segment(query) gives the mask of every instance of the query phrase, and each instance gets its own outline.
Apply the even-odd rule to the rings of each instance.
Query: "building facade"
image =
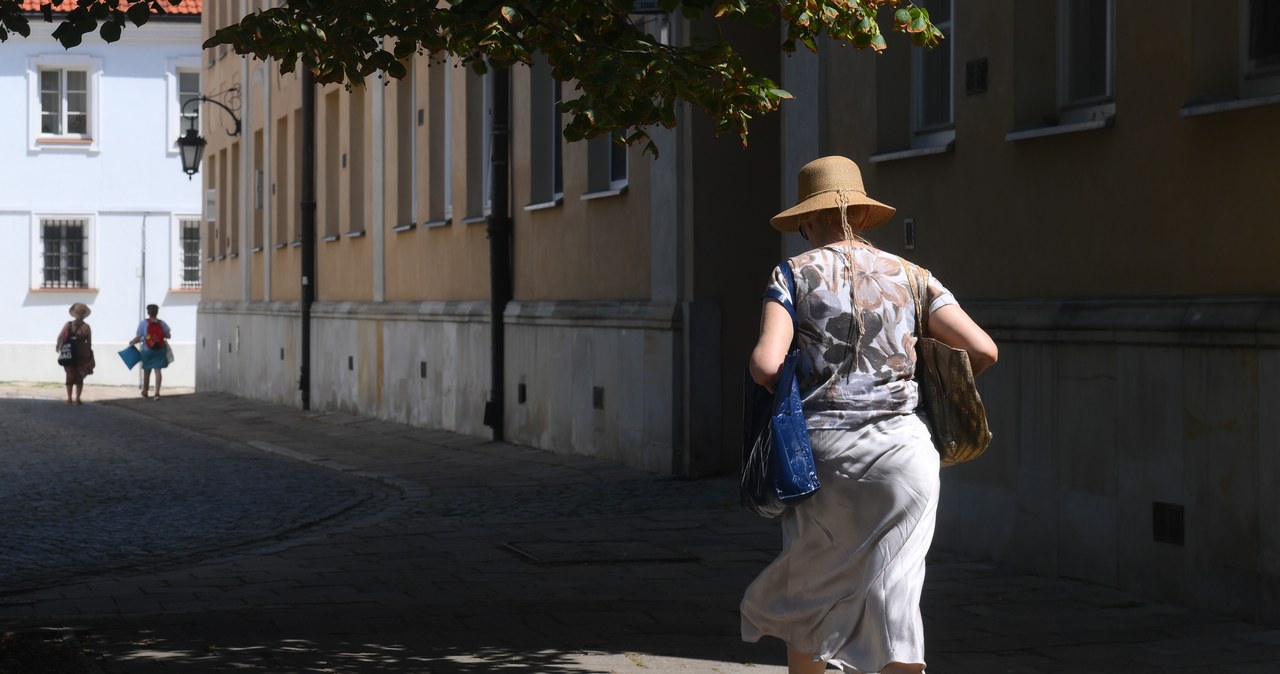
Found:
[[[207,91],[240,90],[244,131],[238,138],[211,133],[201,173],[206,196],[203,225],[204,281],[197,348],[198,387],[290,405],[303,404],[298,385],[308,367],[310,407],[324,411],[347,411],[486,437],[500,424],[505,440],[551,450],[607,458],[661,472],[694,475],[738,469],[741,374],[758,323],[760,294],[780,247],[766,220],[779,209],[777,120],[758,123],[749,151],[735,138],[715,138],[708,122],[685,112],[678,130],[657,130],[658,159],[601,139],[565,144],[555,101],[573,95],[571,85],[556,85],[545,62],[510,69],[510,258],[492,263],[490,181],[495,79],[423,55],[407,61],[408,77],[351,88],[329,86],[316,88],[314,141],[304,134],[300,75],[217,48],[206,52],[202,71]],[[306,279],[317,295],[309,308],[310,364],[303,361],[303,157],[309,141],[315,158],[316,268]],[[264,4],[227,0],[207,3],[205,34]],[[743,28],[736,38],[749,53],[778,69],[773,33]],[[678,20],[655,16],[648,28],[672,41],[689,40],[696,28]],[[492,268],[509,272],[510,293],[495,321]]]
[[[166,385],[194,385],[196,317],[201,285],[199,258],[200,186],[182,173],[175,143],[183,123],[199,122],[197,115],[182,118],[181,103],[200,92],[200,0],[188,0],[140,30],[129,30],[122,41],[109,45],[93,34],[73,50],[65,50],[50,36],[56,24],[33,19],[31,37],[9,39],[0,67],[0,109],[11,132],[0,139],[0,268],[0,302],[5,318],[0,324],[0,380],[61,382],[64,376],[52,346],[73,302],[90,305],[98,366],[91,383],[121,385],[138,384],[139,371],[130,372],[114,354],[131,339],[148,303],[156,303],[172,330],[175,361],[166,372]],[[23,5],[35,13],[41,4],[32,0]]]
[[[895,219],[869,235],[878,246],[901,253],[935,272],[1000,344],[1001,362],[980,380],[995,438],[987,457],[945,471],[937,545],[1043,573],[1082,578],[1148,596],[1271,621],[1280,618],[1280,443],[1275,412],[1280,401],[1280,279],[1272,272],[1280,241],[1280,134],[1280,6],[1270,2],[1031,0],[972,3],[923,1],[948,38],[936,50],[912,50],[900,39],[879,59],[825,45],[818,56],[788,63],[783,85],[800,99],[784,116],[784,155],[789,170],[817,154],[846,154],[861,163],[871,194],[899,208]]]

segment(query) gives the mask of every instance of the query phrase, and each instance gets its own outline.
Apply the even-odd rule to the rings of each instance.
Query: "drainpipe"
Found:
[[[300,203],[301,271],[301,365],[299,382],[302,410],[310,410],[311,392],[311,310],[316,294],[315,214],[316,210],[315,185],[316,162],[315,157],[315,126],[316,120],[314,75],[303,65],[301,74],[302,128]]]
[[[513,225],[509,212],[510,160],[510,70],[504,67],[492,71],[492,112],[490,172],[490,211],[486,220],[490,257],[491,306],[491,394],[484,411],[484,424],[492,428],[494,441],[504,441],[504,410],[505,342],[504,311],[513,294],[512,267],[512,243]]]

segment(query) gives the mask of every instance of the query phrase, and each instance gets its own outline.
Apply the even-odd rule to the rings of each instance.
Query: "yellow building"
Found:
[[[659,159],[600,140],[564,144],[554,103],[563,95],[544,64],[510,70],[511,301],[502,304],[500,339],[493,338],[488,179],[495,77],[420,56],[407,63],[410,76],[347,90],[340,86],[318,87],[315,98],[316,302],[311,308],[310,407],[323,411],[348,411],[487,437],[497,425],[506,440],[552,450],[610,458],[657,471],[691,475],[738,469],[742,370],[758,322],[760,293],[781,248],[767,221],[780,204],[777,121],[755,124],[752,149],[743,151],[737,138],[714,138],[708,121],[684,112],[677,131],[655,130]],[[238,90],[244,132],[235,138],[220,131],[216,112],[205,122],[205,281],[199,328],[198,387],[285,404],[301,405],[302,241],[300,201],[304,139],[300,75],[280,75],[274,63],[241,59],[224,47],[207,51],[206,91]],[[208,2],[206,32],[260,6],[257,2]],[[741,35],[743,45],[777,63],[773,32],[757,31]],[[648,27],[672,40],[687,40],[692,29],[684,21],[655,16]]]
[[[860,162],[872,194],[899,208],[896,218],[871,234],[872,241],[932,269],[999,342],[1002,362],[981,380],[995,441],[982,460],[945,471],[936,545],[1052,575],[1079,577],[1150,596],[1253,617],[1280,618],[1280,427],[1280,283],[1275,260],[1280,247],[1280,3],[1263,1],[993,0],[978,3],[919,0],[949,37],[934,51],[910,50],[900,38],[878,59],[842,48],[788,63],[783,86],[800,97],[784,126],[784,155],[792,165],[819,154],[845,154]]]

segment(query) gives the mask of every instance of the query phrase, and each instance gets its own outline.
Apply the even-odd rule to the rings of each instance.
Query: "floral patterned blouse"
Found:
[[[851,275],[844,247],[838,244],[815,249],[790,259],[796,286],[796,344],[801,352],[799,369],[800,388],[809,429],[850,429],[883,416],[913,413],[918,405],[918,389],[913,377],[915,366],[915,311],[902,258],[884,251],[854,247],[855,271]],[[929,284],[930,312],[957,302],[952,294],[934,277]],[[780,268],[775,269],[765,298],[780,301],[791,299],[787,281]],[[861,321],[855,320],[851,298],[855,295]]]

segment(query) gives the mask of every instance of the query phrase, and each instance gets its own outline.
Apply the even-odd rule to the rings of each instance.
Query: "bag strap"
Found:
[[[916,328],[918,337],[925,337],[928,333],[929,304],[927,298],[930,273],[926,270],[904,259],[903,261],[908,279],[908,285],[914,302],[916,313]]]

